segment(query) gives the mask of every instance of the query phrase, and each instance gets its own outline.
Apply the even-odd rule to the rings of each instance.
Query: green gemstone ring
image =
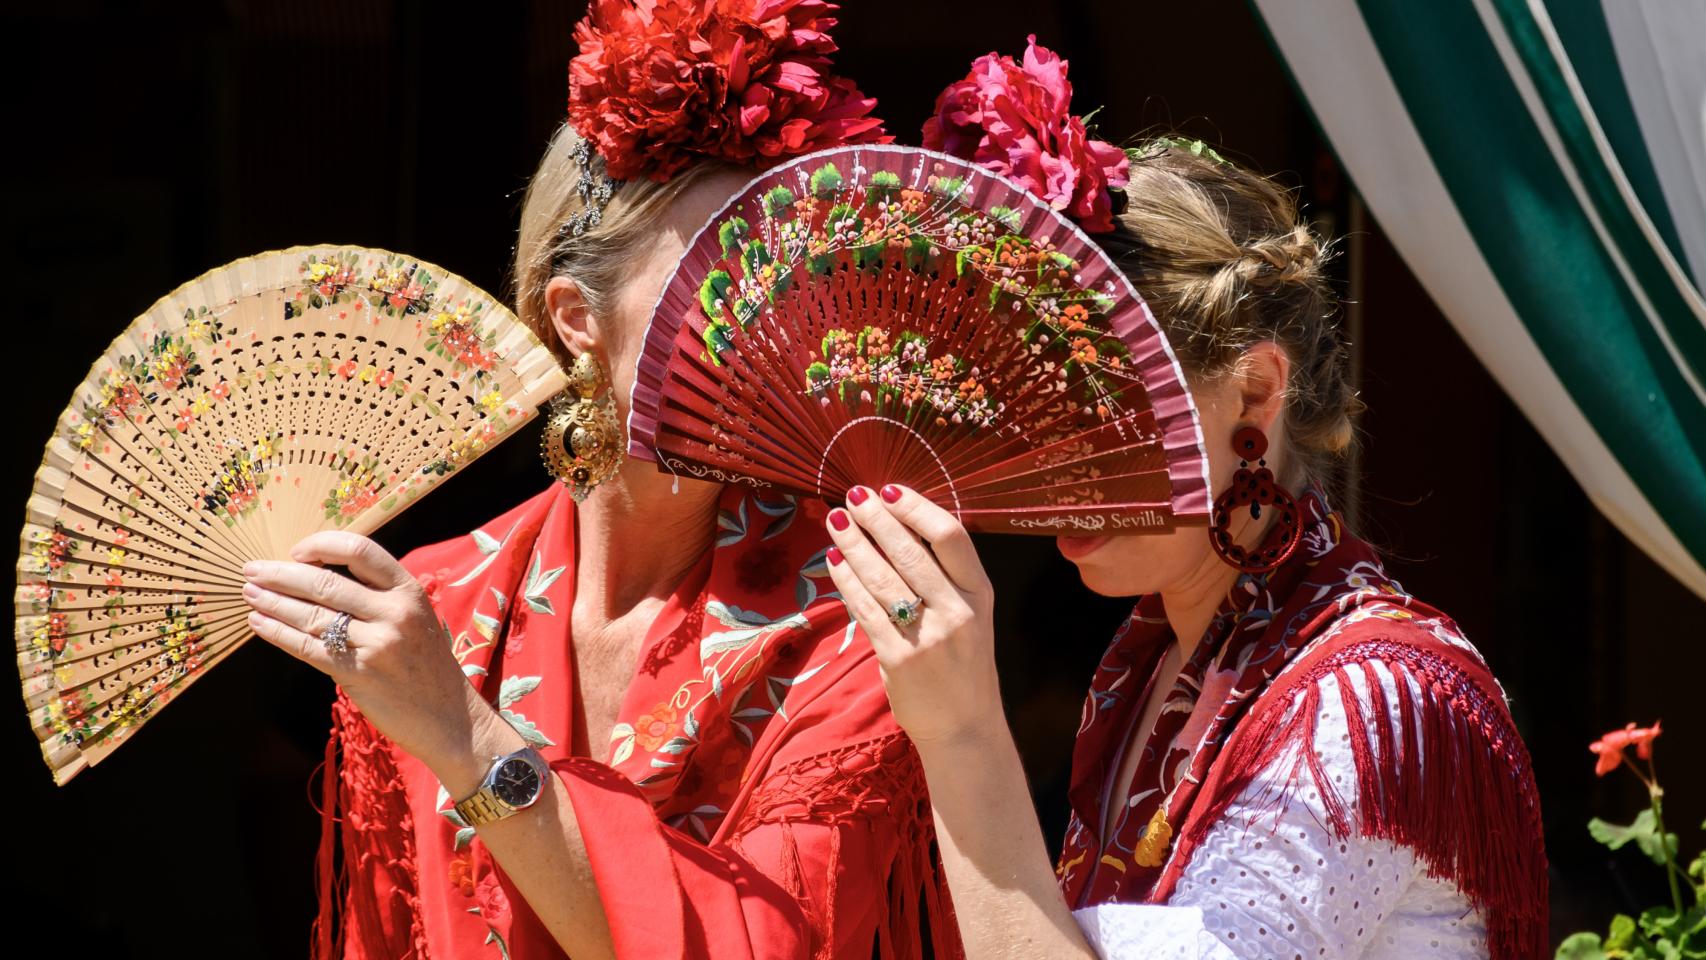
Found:
[[[889,619],[898,626],[905,627],[916,623],[919,617],[919,612],[924,602],[921,598],[910,601],[898,601],[891,605],[888,612]]]

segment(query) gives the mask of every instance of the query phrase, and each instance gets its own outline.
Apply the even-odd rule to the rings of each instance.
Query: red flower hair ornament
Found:
[[[569,119],[575,130],[594,144],[610,178],[625,180],[643,176],[663,182],[699,157],[745,164],[853,143],[888,142],[879,119],[870,115],[876,100],[863,95],[851,80],[832,74],[829,57],[837,48],[830,35],[837,6],[824,0],[593,0],[586,16],[574,29],[579,52],[570,65]]]
[[[923,127],[923,145],[977,163],[1018,182],[1056,209],[1075,219],[1088,232],[1107,232],[1113,230],[1114,191],[1128,183],[1129,161],[1127,154],[1114,144],[1090,138],[1083,118],[1070,113],[1071,86],[1067,78],[1068,63],[1053,52],[1038,45],[1031,34],[1022,62],[992,53],[978,58],[965,78],[949,86],[936,100],[935,115]]]

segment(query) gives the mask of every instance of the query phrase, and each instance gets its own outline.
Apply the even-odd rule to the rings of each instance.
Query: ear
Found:
[[[546,311],[554,331],[571,353],[577,356],[595,348],[599,343],[592,329],[585,299],[576,281],[567,276],[555,276],[547,282],[544,299]]]
[[[1280,345],[1272,341],[1263,341],[1249,346],[1234,368],[1233,379],[1239,398],[1239,421],[1256,425],[1266,433],[1272,434],[1274,424],[1283,411],[1291,364],[1289,357]]]

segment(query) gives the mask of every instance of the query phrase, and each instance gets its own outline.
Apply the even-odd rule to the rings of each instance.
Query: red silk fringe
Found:
[[[428,956],[425,931],[421,920],[415,872],[414,832],[401,779],[386,743],[340,691],[333,707],[333,722],[325,759],[322,795],[322,830],[317,859],[319,903],[311,954],[314,960],[338,960],[349,956],[423,960]],[[358,885],[349,882],[353,866],[375,867]],[[341,869],[333,867],[340,844],[343,858]]]
[[[1547,954],[1547,868],[1539,806],[1528,755],[1504,706],[1502,694],[1486,669],[1454,648],[1365,639],[1329,644],[1282,675],[1238,728],[1195,802],[1181,833],[1176,854],[1156,889],[1157,901],[1170,897],[1179,875],[1204,837],[1262,772],[1291,756],[1292,766],[1282,786],[1262,803],[1276,808],[1307,774],[1320,793],[1334,834],[1383,839],[1414,849],[1433,877],[1455,883],[1486,920],[1491,960],[1538,960]],[[1355,812],[1326,775],[1312,746],[1321,699],[1319,679],[1335,674],[1346,713],[1357,774],[1358,801]],[[1398,723],[1374,667],[1374,660],[1386,664],[1396,679]],[[1362,673],[1371,696],[1367,711],[1350,682],[1353,672]]]

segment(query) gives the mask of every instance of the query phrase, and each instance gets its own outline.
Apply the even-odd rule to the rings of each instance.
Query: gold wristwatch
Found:
[[[454,810],[469,827],[476,827],[509,817],[535,803],[543,792],[548,781],[549,767],[541,755],[531,748],[525,748],[509,754],[495,758],[480,787],[470,796],[454,804]]]

